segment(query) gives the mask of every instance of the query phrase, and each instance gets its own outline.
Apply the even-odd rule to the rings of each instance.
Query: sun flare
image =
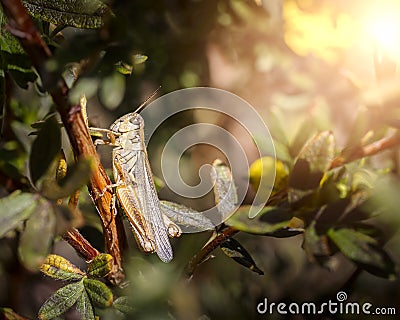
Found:
[[[366,23],[366,28],[369,35],[376,46],[381,50],[396,60],[400,60],[400,6],[397,6],[393,8],[386,7],[384,12],[374,12],[368,19]]]

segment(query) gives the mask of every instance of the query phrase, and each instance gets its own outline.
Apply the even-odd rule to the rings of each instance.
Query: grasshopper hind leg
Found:
[[[182,233],[182,231],[180,227],[169,219],[164,213],[163,216],[164,223],[167,228],[167,230],[169,237],[173,238],[178,237],[180,237]]]

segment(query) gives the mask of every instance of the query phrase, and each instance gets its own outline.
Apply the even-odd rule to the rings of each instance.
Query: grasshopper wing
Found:
[[[167,230],[165,225],[160,207],[160,203],[154,184],[151,169],[147,157],[146,151],[142,150],[138,152],[136,164],[132,169],[132,173],[137,183],[137,195],[142,212],[147,224],[153,233],[156,246],[156,252],[162,261],[167,262],[171,261],[173,257],[172,247],[169,241]]]

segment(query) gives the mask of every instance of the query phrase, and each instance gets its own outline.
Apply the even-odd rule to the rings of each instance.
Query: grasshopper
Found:
[[[108,186],[107,189],[115,188],[114,202],[115,202],[115,194],[130,223],[138,245],[144,252],[151,253],[155,252],[163,262],[170,262],[173,258],[173,253],[169,237],[179,237],[182,232],[181,227],[197,231],[211,230],[215,228],[211,220],[199,212],[178,204],[159,200],[153,180],[153,177],[147,154],[144,137],[144,121],[137,111],[125,115],[115,121],[109,129],[89,128],[93,132],[102,132],[107,134],[107,139],[95,139],[95,144],[106,144],[114,147],[112,156],[113,162],[113,172],[115,184]],[[234,211],[237,200],[236,189],[229,169],[218,160],[213,163],[214,170],[210,174],[215,183],[214,188],[215,198],[218,203],[217,208],[220,213],[225,216]]]

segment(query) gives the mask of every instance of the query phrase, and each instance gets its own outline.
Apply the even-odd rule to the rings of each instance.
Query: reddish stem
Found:
[[[39,74],[44,87],[51,95],[67,132],[76,159],[83,157],[92,159],[94,163],[94,170],[88,188],[92,196],[101,219],[105,239],[106,251],[114,257],[114,267],[108,279],[114,283],[120,283],[124,277],[122,270],[121,247],[124,238],[122,223],[119,217],[111,211],[111,194],[107,192],[104,196],[97,199],[93,196],[105,189],[111,182],[106,174],[97,154],[81,112],[81,105],[70,105],[68,97],[69,90],[63,78],[58,73],[48,70],[48,63],[51,57],[51,53],[20,0],[0,0],[4,12],[8,19],[7,28],[18,40],[31,59],[33,65]],[[87,242],[72,229],[66,236],[71,245],[83,255],[89,257],[98,253],[85,246]]]

